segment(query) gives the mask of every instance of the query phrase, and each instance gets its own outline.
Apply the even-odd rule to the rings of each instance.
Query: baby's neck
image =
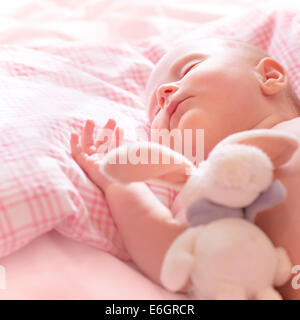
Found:
[[[297,115],[293,116],[289,115],[275,114],[271,114],[259,122],[251,128],[250,129],[250,130],[255,129],[269,129],[282,122],[293,119],[297,117]]]

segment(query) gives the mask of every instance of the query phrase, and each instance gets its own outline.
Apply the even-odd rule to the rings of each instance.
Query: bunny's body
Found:
[[[192,275],[193,288],[195,296],[211,299],[222,298],[256,298],[257,294],[267,289],[271,289],[270,283],[273,283],[277,272],[278,260],[277,252],[273,245],[263,232],[258,232],[257,227],[243,220],[229,219],[219,220],[215,221],[204,227],[201,233],[198,233],[195,245],[195,262],[194,271]],[[285,280],[289,278],[289,270],[287,269]],[[228,290],[231,286],[231,292]]]
[[[274,290],[272,285],[279,286],[286,282],[290,276],[291,265],[285,251],[280,248],[276,249],[265,234],[253,224],[241,219],[227,218],[212,222],[208,225],[191,228],[186,231],[175,240],[167,254],[162,270],[162,281],[167,288],[177,291],[190,276],[192,282],[191,297],[199,299],[280,299],[278,292]]]

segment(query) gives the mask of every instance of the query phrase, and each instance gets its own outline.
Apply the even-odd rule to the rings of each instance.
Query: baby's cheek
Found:
[[[185,113],[180,119],[177,127],[181,130],[183,142],[183,148],[186,150],[192,150],[192,155],[198,159],[202,160],[207,157],[208,154],[215,144],[218,138],[218,130],[215,129],[215,123],[210,116],[206,115],[206,111],[198,109],[192,109]]]
[[[189,110],[182,114],[179,120],[178,124],[178,128],[182,130],[187,129],[192,129],[196,128],[201,129],[205,129],[205,124],[208,119],[207,118],[203,109],[202,110],[200,109],[194,108],[190,110]]]
[[[220,91],[224,89],[228,89],[232,88],[232,84],[236,82],[236,77],[226,68],[223,67],[217,68],[217,66],[215,70],[209,70],[208,72],[204,73],[199,71],[199,82],[204,89],[204,90],[211,89],[216,89]]]

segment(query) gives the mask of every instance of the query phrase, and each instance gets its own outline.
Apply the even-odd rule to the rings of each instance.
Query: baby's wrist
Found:
[[[102,189],[106,197],[107,195],[107,194],[111,192],[110,190],[115,188],[116,185],[118,185],[118,183],[111,181],[107,181],[103,187],[102,188]]]

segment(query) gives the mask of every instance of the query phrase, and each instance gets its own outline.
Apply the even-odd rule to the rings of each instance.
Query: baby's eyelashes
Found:
[[[179,79],[181,79],[190,71],[201,63],[208,58],[207,57],[207,56],[199,58],[195,59],[194,59],[183,65],[179,74]]]
[[[196,66],[200,63],[198,62],[199,63],[195,63],[189,66],[187,67],[189,68],[183,69],[185,70],[181,73],[181,75],[182,73],[181,78],[183,77]]]

